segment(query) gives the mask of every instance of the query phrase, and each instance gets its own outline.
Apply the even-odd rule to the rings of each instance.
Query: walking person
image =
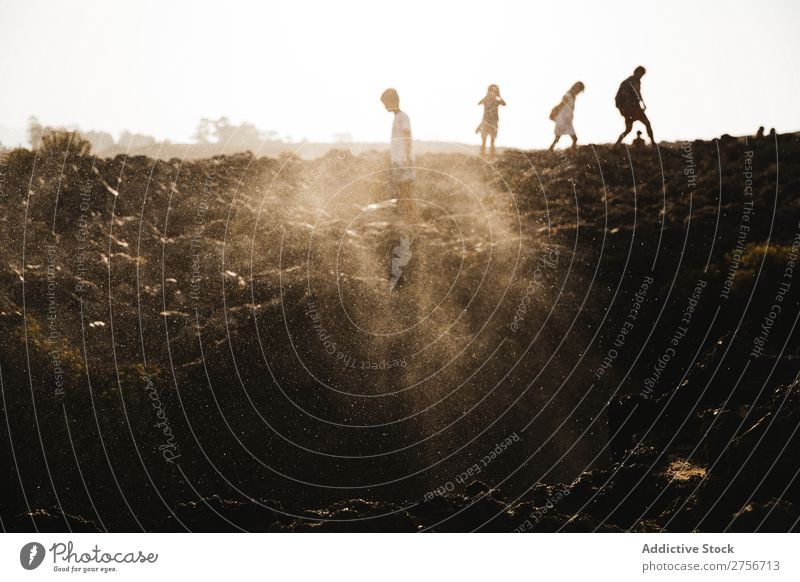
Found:
[[[390,147],[391,173],[391,184],[398,202],[401,213],[407,223],[417,222],[418,216],[413,199],[413,193],[415,178],[413,145],[410,120],[408,115],[400,109],[399,95],[395,89],[390,88],[385,90],[381,96],[381,100],[386,109],[394,115],[391,134]]]
[[[563,97],[561,102],[551,111],[550,119],[555,122],[555,136],[554,140],[549,148],[550,152],[554,149],[561,136],[566,135],[570,136],[572,140],[572,148],[577,147],[577,137],[574,128],[573,123],[575,100],[578,94],[584,91],[585,87],[581,81],[575,83]]]
[[[643,66],[638,66],[634,71],[633,75],[624,80],[621,84],[615,98],[616,105],[625,120],[625,129],[620,135],[616,144],[620,144],[625,137],[631,130],[635,121],[641,122],[645,127],[652,145],[656,144],[650,122],[645,112],[646,106],[641,95],[641,79],[647,71]]]

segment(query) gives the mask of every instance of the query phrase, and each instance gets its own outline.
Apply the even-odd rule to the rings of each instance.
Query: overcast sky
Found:
[[[294,0],[283,2],[198,1],[0,0],[0,124],[23,129],[30,114],[45,123],[119,132],[126,129],[176,141],[188,141],[200,117],[228,116],[297,139],[330,141],[335,133],[350,133],[358,141],[386,141],[391,119],[378,100],[384,87],[396,86],[416,138],[471,143],[482,112],[477,105],[489,83],[498,83],[508,104],[501,112],[498,144],[530,148],[547,146],[553,135],[548,113],[574,81],[582,80],[587,88],[576,104],[575,127],[582,142],[613,142],[623,125],[613,103],[617,86],[640,63],[649,69],[641,88],[658,139],[675,139],[753,133],[760,124],[786,131],[800,130],[800,87],[797,58],[800,53],[800,1],[657,2],[637,1],[405,1]]]

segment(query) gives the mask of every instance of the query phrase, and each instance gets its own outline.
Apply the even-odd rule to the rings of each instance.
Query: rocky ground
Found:
[[[796,531],[800,516],[798,274],[796,263],[800,239],[800,149],[797,135],[757,141],[730,138],[641,149],[593,145],[556,153],[506,151],[492,165],[469,155],[428,154],[417,157],[415,197],[420,220],[408,225],[393,198],[383,154],[332,152],[320,159],[256,158],[247,154],[192,161],[123,157],[101,159],[70,149],[12,150],[0,160],[0,402],[1,524],[8,531],[474,531]],[[406,244],[411,256],[395,275],[391,261]]]

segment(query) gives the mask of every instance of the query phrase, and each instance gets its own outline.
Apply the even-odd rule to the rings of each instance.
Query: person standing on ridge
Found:
[[[635,121],[640,121],[645,127],[651,142],[654,146],[655,144],[653,133],[649,119],[645,113],[646,107],[641,95],[641,79],[647,71],[643,66],[637,66],[633,74],[622,82],[619,88],[615,98],[616,105],[625,120],[625,129],[620,135],[616,144],[620,144],[625,137],[631,130]]]
[[[413,191],[415,179],[414,160],[410,119],[407,114],[401,111],[399,96],[395,89],[391,88],[385,90],[381,96],[381,100],[386,109],[394,114],[390,143],[391,177],[391,183],[393,194],[397,199],[400,210],[406,222],[411,223],[417,222],[418,216],[413,199]]]
[[[484,109],[483,119],[476,129],[476,133],[480,133],[482,139],[481,152],[481,157],[486,157],[486,142],[488,136],[490,139],[490,152],[489,159],[493,161],[495,154],[495,141],[498,133],[499,113],[499,107],[507,105],[500,95],[499,86],[495,84],[492,84],[488,87],[486,96],[479,101],[478,105],[482,105]]]
[[[572,148],[577,147],[577,137],[573,125],[574,108],[577,95],[584,91],[585,87],[581,81],[575,83],[563,97],[561,102],[551,111],[550,119],[555,122],[555,138],[548,150],[552,151],[562,135],[569,135],[572,139]]]

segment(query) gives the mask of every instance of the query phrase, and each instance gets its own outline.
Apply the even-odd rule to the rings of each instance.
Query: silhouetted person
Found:
[[[417,221],[417,214],[415,205],[413,201],[413,188],[415,179],[414,160],[411,127],[408,115],[399,109],[399,95],[395,89],[390,88],[385,90],[381,96],[381,100],[387,110],[394,114],[390,145],[391,175],[391,182],[393,193],[398,200],[398,205],[405,220],[410,223]]]
[[[495,142],[498,131],[499,117],[499,107],[507,104],[501,97],[498,85],[493,84],[488,87],[486,96],[477,104],[484,107],[483,119],[477,128],[475,133],[480,133],[482,139],[481,152],[481,156],[485,158],[487,135],[490,139],[490,160],[494,159],[495,151]]]
[[[625,119],[625,129],[620,135],[616,143],[620,144],[624,138],[631,130],[635,121],[640,121],[646,129],[652,145],[655,143],[653,133],[650,122],[645,113],[646,107],[641,95],[641,78],[647,72],[643,66],[638,66],[635,70],[633,75],[621,83],[615,98],[617,108]]]
[[[637,148],[639,148],[644,147],[645,143],[645,141],[642,137],[642,133],[639,129],[637,132],[637,137],[633,140],[632,145]]]
[[[769,133],[768,136],[770,139],[774,139],[776,136],[776,132],[775,128],[771,128]]]
[[[760,126],[757,131],[756,136],[755,134],[755,139],[760,139],[764,138],[764,134],[765,130],[764,126]]]
[[[573,125],[574,108],[577,95],[584,91],[585,87],[581,81],[575,83],[563,97],[561,102],[551,112],[550,119],[555,121],[555,137],[549,149],[551,152],[554,148],[562,135],[569,135],[572,139],[572,146],[574,149],[577,145],[577,137]]]

